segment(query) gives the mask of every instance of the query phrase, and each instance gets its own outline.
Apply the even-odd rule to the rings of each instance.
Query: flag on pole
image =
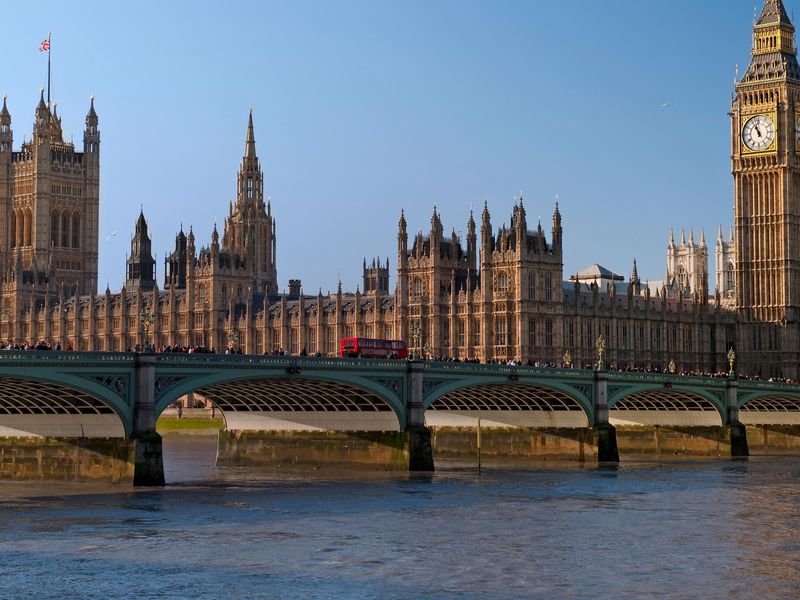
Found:
[[[39,48],[40,52],[42,52],[49,51],[50,47],[50,42],[49,38],[42,41]]]

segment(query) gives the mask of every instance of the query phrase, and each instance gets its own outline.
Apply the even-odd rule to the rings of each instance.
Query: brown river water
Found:
[[[642,598],[794,598],[800,594],[800,458],[755,458],[745,461],[623,462],[619,468],[568,465],[484,468],[479,474],[473,465],[440,462],[437,474],[425,476],[269,472],[214,466],[215,438],[168,435],[164,445],[167,488],[142,490],[74,484],[0,483],[0,598]]]

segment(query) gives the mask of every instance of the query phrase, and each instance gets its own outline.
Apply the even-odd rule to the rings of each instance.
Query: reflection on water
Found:
[[[800,539],[797,535],[799,458],[752,459],[746,462],[636,462],[613,468],[570,467],[486,470],[479,475],[473,467],[448,467],[430,477],[342,475],[333,477],[214,468],[215,438],[172,437],[165,442],[167,489],[135,490],[81,486],[3,483],[0,492],[0,596],[17,598],[66,597],[113,597],[208,598],[231,597],[320,598],[475,598],[625,596],[659,595],[669,597],[788,597],[800,591]]]

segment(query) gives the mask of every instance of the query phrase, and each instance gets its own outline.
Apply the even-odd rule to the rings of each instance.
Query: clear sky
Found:
[[[124,280],[124,261],[141,204],[150,225],[159,278],[163,283],[163,255],[172,248],[179,226],[193,224],[198,246],[208,244],[214,222],[221,226],[235,192],[236,174],[243,152],[248,105],[253,105],[257,147],[276,221],[279,288],[291,278],[302,278],[305,292],[335,290],[338,275],[349,291],[360,283],[362,258],[389,257],[394,288],[397,222],[403,206],[411,234],[429,227],[434,203],[440,210],[445,228],[464,233],[471,204],[478,212],[487,198],[495,227],[509,220],[515,196],[523,192],[531,228],[539,216],[548,233],[557,194],[564,220],[565,276],[595,262],[627,276],[636,257],[642,279],[663,280],[668,227],[705,229],[711,252],[719,223],[727,230],[733,219],[729,110],[735,65],[748,66],[754,5],[751,0],[472,1],[468,0],[195,2],[15,2],[4,5],[0,91],[8,95],[16,147],[31,134],[35,106],[46,77],[46,55],[38,53],[39,42],[53,30],[53,93],[66,134],[80,144],[90,94],[95,96],[101,131],[100,288],[119,289]],[[798,0],[786,0],[787,11],[800,6]]]

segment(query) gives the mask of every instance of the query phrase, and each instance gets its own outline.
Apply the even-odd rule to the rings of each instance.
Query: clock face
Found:
[[[753,117],[746,122],[742,134],[743,140],[745,144],[750,150],[757,151],[763,151],[770,147],[774,141],[775,137],[775,128],[773,122],[767,117],[763,115],[759,115]]]

